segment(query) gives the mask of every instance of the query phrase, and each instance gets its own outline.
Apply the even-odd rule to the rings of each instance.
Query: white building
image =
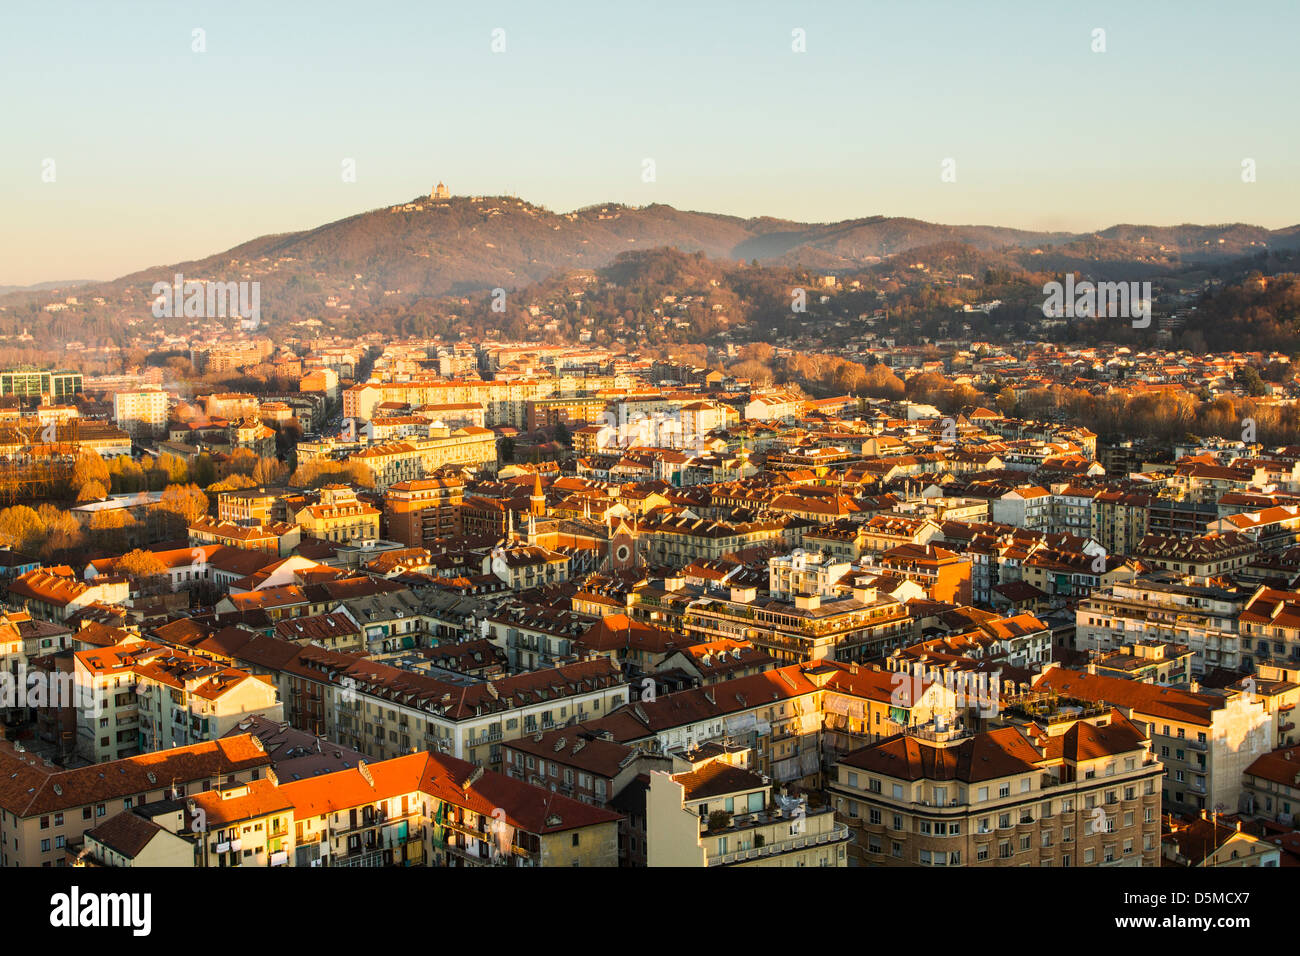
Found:
[[[145,387],[137,390],[123,391],[114,393],[114,419],[116,424],[133,437],[154,437],[165,432],[168,414],[168,395],[158,387]]]

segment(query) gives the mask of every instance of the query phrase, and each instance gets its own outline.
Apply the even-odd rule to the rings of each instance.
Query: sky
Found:
[[[190,2],[5,0],[0,37],[0,285],[114,277],[144,268],[203,257],[260,235],[300,230],[425,194],[439,179],[458,195],[512,194],[560,212],[607,201],[819,222],[887,214],[947,223],[1084,231],[1113,225],[1247,222],[1273,228],[1300,223],[1300,125],[1296,121],[1300,3],[1280,2],[940,2],[905,0],[594,3],[284,0]],[[1254,182],[1242,181],[1245,161],[1253,162]]]

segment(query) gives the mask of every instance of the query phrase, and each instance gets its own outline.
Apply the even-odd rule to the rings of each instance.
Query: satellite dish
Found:
[[[508,574],[508,565],[505,558],[504,550],[499,547],[493,550],[491,565],[493,572],[499,575],[504,575]]]

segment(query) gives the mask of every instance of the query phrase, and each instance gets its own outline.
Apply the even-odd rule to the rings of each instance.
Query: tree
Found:
[[[125,574],[130,579],[133,591],[138,594],[156,594],[167,588],[166,568],[160,559],[153,553],[136,548],[121,557],[114,564],[114,573]]]
[[[198,456],[194,463],[193,472],[193,480],[201,487],[206,487],[212,484],[216,479],[215,466],[210,454],[204,453]]]
[[[231,472],[251,476],[260,460],[259,456],[250,448],[237,448],[230,454],[229,463]]]
[[[237,473],[230,475],[221,481],[213,483],[207,486],[207,491],[214,494],[257,486],[257,482],[251,477]]]
[[[79,491],[92,481],[100,487],[107,486],[110,482],[109,467],[97,453],[91,452],[83,452],[78,457],[74,465],[70,484],[73,491]]]
[[[108,497],[108,492],[106,488],[97,481],[91,480],[81,486],[77,494],[75,499],[78,504],[83,503],[103,500]]]
[[[91,518],[90,529],[95,546],[101,550],[121,553],[125,549],[128,533],[137,524],[123,509],[97,511]]]
[[[121,556],[114,565],[115,570],[134,579],[156,577],[164,573],[166,569],[163,563],[154,553],[137,548]]]
[[[208,509],[208,498],[196,485],[190,484],[180,485],[168,485],[155,507],[161,511],[173,514],[187,526],[205,515]]]
[[[266,458],[260,458],[251,476],[254,483],[259,486],[274,485],[282,484],[287,478],[289,474],[288,466],[274,459]]]
[[[37,512],[30,507],[20,505],[0,510],[0,543],[7,547],[22,551],[27,551],[35,548],[44,533],[44,526]]]

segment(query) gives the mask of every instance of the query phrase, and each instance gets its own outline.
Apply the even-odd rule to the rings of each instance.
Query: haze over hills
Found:
[[[75,288],[100,282],[103,280],[85,279],[65,280],[48,281],[25,286],[7,285],[0,285],[0,296],[18,292],[40,292]]]
[[[155,267],[110,281],[74,285],[88,318],[101,324],[147,315],[154,284],[182,273],[187,279],[260,280],[262,311],[275,324],[346,307],[354,316],[369,309],[450,295],[459,296],[497,288],[516,290],[566,271],[605,267],[623,252],[672,247],[718,259],[839,273],[889,266],[891,258],[921,250],[968,258],[973,269],[988,262],[1018,266],[1032,272],[1076,270],[1110,278],[1151,278],[1174,270],[1271,251],[1300,249],[1300,225],[1276,230],[1241,224],[1156,227],[1123,224],[1090,234],[1039,232],[992,226],[956,226],[877,216],[825,224],[800,223],[764,217],[753,219],[682,210],[660,204],[640,207],[606,204],[558,214],[514,197],[456,197],[437,201],[422,196],[407,202],[362,213],[305,231],[260,237],[203,259]],[[74,283],[46,283],[0,295],[0,305],[12,320],[34,316],[43,305],[61,301]]]

